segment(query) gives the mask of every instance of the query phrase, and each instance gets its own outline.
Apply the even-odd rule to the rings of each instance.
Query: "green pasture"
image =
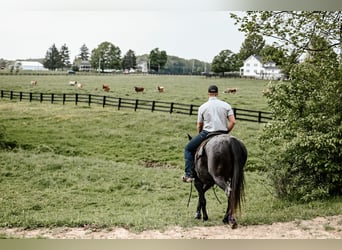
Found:
[[[265,87],[268,81],[260,80],[250,80],[237,78],[233,79],[223,78],[208,78],[200,76],[170,76],[148,75],[79,75],[0,75],[0,89],[28,92],[47,93],[83,93],[97,95],[109,95],[115,97],[154,100],[160,100],[170,102],[189,104],[200,105],[207,99],[207,89],[210,84],[216,84],[219,88],[220,94],[220,98],[230,103],[233,107],[243,109],[249,109],[259,111],[268,111],[266,100],[262,95],[262,91]],[[238,88],[237,94],[222,94],[224,90],[231,87]],[[69,81],[76,81],[83,84],[83,88],[79,89],[68,85]],[[144,93],[136,93],[133,86],[141,86],[145,88]],[[108,84],[111,89],[108,93],[102,90],[102,84]],[[165,93],[159,93],[157,90],[157,85],[165,87]],[[30,80],[37,80],[37,86],[31,86]]]
[[[183,149],[187,141],[187,133],[196,134],[196,117],[192,116],[140,110],[122,109],[83,104],[78,105],[43,102],[13,101],[0,99],[0,135],[8,148],[0,150],[0,227],[23,227],[28,228],[57,226],[105,228],[120,226],[137,231],[148,229],[163,229],[176,225],[184,227],[221,225],[226,206],[226,200],[222,191],[216,188],[217,195],[222,204],[217,201],[212,190],[207,193],[209,221],[204,222],[193,219],[197,203],[197,195],[194,187],[189,207],[187,205],[191,185],[180,182],[183,171]],[[221,98],[230,102],[234,107],[266,111],[268,106],[261,92],[267,82],[238,79],[207,79],[203,77],[122,75],[116,76],[77,76],[0,76],[0,89],[28,92],[59,93],[81,92],[111,96],[165,101],[199,105],[207,99],[206,91],[209,84],[217,84],[221,90],[227,87],[237,87],[239,92],[235,95],[220,94]],[[342,199],[338,197],[330,200],[310,202],[305,204],[278,200],[274,195],[264,170],[267,164],[258,145],[258,138],[264,125],[255,123],[239,121],[232,133],[245,143],[249,153],[246,169],[246,195],[241,214],[237,214],[239,223],[244,225],[261,224],[339,214],[342,214]],[[84,88],[80,90],[68,85],[69,80],[76,80],[84,83]],[[147,93],[134,93],[134,85],[144,86]],[[104,82],[111,86],[111,92],[103,93],[101,87]],[[161,94],[156,91],[157,84],[165,87],[166,92]],[[32,79],[38,80],[38,85],[34,87],[29,84]]]

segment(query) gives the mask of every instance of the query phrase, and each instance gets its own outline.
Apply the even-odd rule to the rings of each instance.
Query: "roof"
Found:
[[[39,62],[35,61],[16,61],[16,64],[20,63],[22,66],[31,66],[40,67],[44,66]]]

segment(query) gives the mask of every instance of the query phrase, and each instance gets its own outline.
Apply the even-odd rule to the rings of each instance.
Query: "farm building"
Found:
[[[240,68],[240,75],[246,77],[251,77],[259,79],[279,79],[283,77],[283,74],[282,74],[280,69],[278,68],[274,62],[270,62],[264,63],[262,61],[262,57],[255,55],[251,55],[251,56],[247,58],[244,62],[244,66]]]
[[[19,69],[22,70],[47,70],[40,62],[34,61],[16,61],[14,65],[14,67]]]
[[[91,65],[89,61],[81,61],[80,65],[79,66],[79,71],[84,71],[89,72],[91,69]]]

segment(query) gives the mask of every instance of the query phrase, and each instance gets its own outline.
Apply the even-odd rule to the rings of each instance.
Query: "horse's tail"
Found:
[[[231,212],[233,215],[238,207],[241,213],[241,203],[244,197],[244,186],[245,182],[244,175],[244,167],[247,160],[247,150],[244,144],[236,138],[232,137],[230,139],[230,145],[232,153],[234,159],[233,164],[234,164],[233,169],[233,176],[231,182],[231,191],[229,199],[231,199],[232,205],[231,210]]]

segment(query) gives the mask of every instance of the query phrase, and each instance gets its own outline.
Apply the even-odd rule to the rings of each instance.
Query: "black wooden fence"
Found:
[[[139,109],[154,111],[182,114],[191,115],[197,115],[199,106],[191,104],[184,104],[171,102],[155,101],[113,97],[88,94],[70,94],[39,93],[25,92],[18,92],[5,90],[1,90],[1,99],[5,98],[22,101],[23,100],[44,102],[59,103],[65,104],[66,103],[74,103],[76,106],[80,103],[85,103],[89,106],[92,104],[102,105],[103,106],[115,107],[119,109],[124,108],[134,109],[135,111]],[[251,110],[234,108],[234,112],[236,120],[241,120],[261,123],[265,123],[271,120],[271,113],[269,112],[255,111]]]

